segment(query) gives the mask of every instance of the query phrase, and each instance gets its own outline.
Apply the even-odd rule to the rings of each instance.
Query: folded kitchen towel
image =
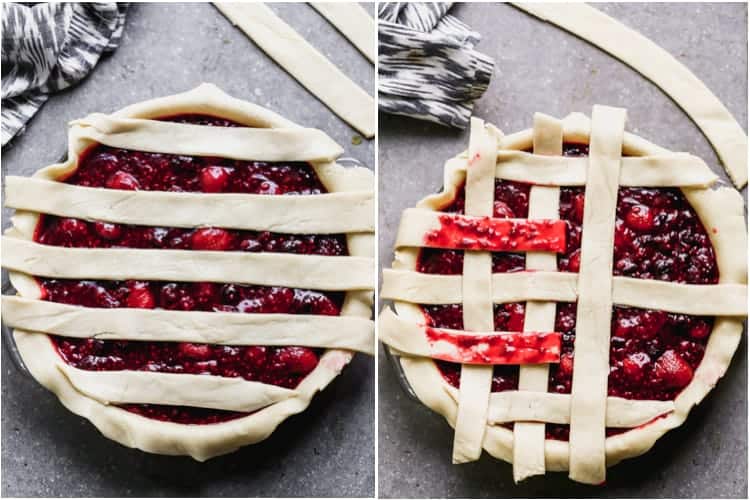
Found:
[[[116,49],[122,34],[128,5],[113,3],[41,3],[30,6],[23,4],[4,2],[2,8],[2,146],[24,129],[27,122],[53,93],[73,85],[85,77],[97,63],[102,54]]]
[[[467,25],[448,13],[453,3],[401,2],[385,2],[378,5],[379,63],[379,109],[385,112],[409,116],[459,128],[467,128],[475,100],[479,98],[488,87],[494,68],[494,59],[474,49],[481,37]]]

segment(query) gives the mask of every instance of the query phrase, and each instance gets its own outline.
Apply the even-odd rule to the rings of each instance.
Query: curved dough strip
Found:
[[[342,72],[294,30],[273,13],[271,9],[259,2],[231,3],[213,3],[233,24],[237,26],[265,52],[335,113],[369,139],[375,135],[375,100]]]
[[[4,257],[3,266],[9,269],[37,276],[64,278],[81,278],[115,280],[142,280],[238,283],[273,286],[282,286],[336,291],[355,290],[372,290],[372,259],[363,257],[304,255],[292,254],[167,250],[66,248],[44,245],[3,235],[2,242]]]
[[[504,391],[491,394],[488,421],[493,424],[498,424],[517,421],[529,421],[562,424],[570,424],[570,394],[547,393],[532,391]],[[674,410],[674,401],[630,400],[617,397],[607,397],[607,413],[606,426],[620,428],[635,428]],[[450,386],[446,386],[446,390],[453,399],[457,399],[457,390]]]
[[[213,194],[154,191],[131,191],[85,187],[35,178],[7,176],[5,206],[61,216],[126,224],[191,228],[209,226],[246,230],[304,234],[328,234],[358,232],[370,232],[374,230],[373,193],[369,191],[340,192],[315,195],[285,196],[259,195],[231,193]]]
[[[311,6],[315,9],[343,34],[370,62],[374,63],[376,58],[375,42],[376,38],[376,25],[374,19],[358,3],[336,2],[310,2]]]
[[[158,309],[117,308],[113,309],[91,308],[12,296],[2,296],[2,317],[8,326],[25,330],[76,338],[96,338],[102,340],[165,341],[234,345],[302,346],[353,350],[373,355],[374,349],[374,326],[371,320],[359,317],[281,314],[263,314],[230,312],[178,311]]]
[[[344,152],[342,148],[321,130],[309,128],[272,128],[218,127],[134,118],[125,118],[95,113],[72,122],[72,131],[77,137],[98,142],[108,146],[149,152],[201,156],[215,156],[243,160],[272,161],[332,161]]]
[[[647,38],[585,3],[513,3],[517,7],[543,20],[554,24],[586,40],[622,61],[656,84],[682,108],[699,127],[714,147],[734,185],[741,190],[747,183],[748,177],[748,141],[746,133],[718,98],[686,67],[666,51]]]
[[[619,182],[620,186],[637,187],[703,187],[710,186],[718,180],[718,176],[712,172],[702,159],[686,153],[666,153],[657,155],[638,157],[623,157]],[[588,157],[546,156],[519,151],[499,150],[495,174],[496,178],[540,185],[569,186],[585,186]],[[467,162],[465,158],[457,157],[446,161],[446,168],[465,171]]]
[[[289,398],[295,395],[295,391],[276,386],[253,381],[248,381],[239,377],[233,378],[209,375],[180,374],[125,370],[115,371],[90,371],[78,369],[61,362],[56,366],[78,391],[104,404],[135,403],[187,406],[231,411],[252,412]]]

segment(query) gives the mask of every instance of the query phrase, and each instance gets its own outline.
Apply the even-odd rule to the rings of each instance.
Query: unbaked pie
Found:
[[[42,169],[30,178],[7,176],[5,204],[18,210],[3,240],[3,263],[18,294],[3,297],[3,320],[11,327],[21,356],[32,375],[72,411],[89,419],[104,435],[127,446],[161,454],[190,455],[200,461],[267,438],[282,420],[305,409],[316,392],[330,384],[357,352],[372,354],[374,339],[371,313],[373,282],[374,214],[372,171],[361,167],[346,168],[334,162],[343,149],[321,131],[299,126],[259,106],[231,97],[206,83],[189,92],[135,104],[109,115],[95,113],[70,125],[68,161]]]
[[[591,119],[577,113],[560,120],[537,113],[533,128],[507,136],[476,118],[472,120],[469,150],[446,162],[443,191],[420,200],[416,208],[405,210],[398,230],[393,268],[384,270],[381,297],[394,300],[395,311],[386,307],[379,318],[379,337],[396,356],[409,383],[422,403],[439,413],[455,428],[453,462],[478,460],[483,448],[494,457],[513,463],[515,481],[550,470],[568,470],[571,479],[597,485],[605,480],[606,466],[646,452],[663,433],[680,425],[723,375],[740,340],[747,307],[747,242],[742,199],[735,189],[717,186],[717,177],[699,157],[671,152],[624,130],[626,112],[622,109],[595,105]]]

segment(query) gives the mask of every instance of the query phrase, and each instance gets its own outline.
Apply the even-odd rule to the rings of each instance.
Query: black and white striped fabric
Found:
[[[31,6],[15,3],[2,3],[2,146],[22,130],[27,122],[46,101],[50,94],[68,87],[83,79],[97,63],[103,53],[115,50],[122,34],[128,4],[106,3],[42,3]]]
[[[379,56],[379,109],[385,112],[413,117],[463,129],[468,125],[474,103],[488,87],[494,68],[494,59],[473,49],[480,39],[480,35],[455,17],[447,14],[453,3],[388,2],[379,4],[378,10]]]

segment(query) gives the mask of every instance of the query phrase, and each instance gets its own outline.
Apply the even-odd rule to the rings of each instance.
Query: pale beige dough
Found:
[[[459,398],[452,456],[454,464],[477,460],[481,454],[487,412],[492,380],[493,368],[488,366],[462,365],[460,377],[461,390]],[[494,159],[498,141],[496,136],[486,128],[483,121],[472,117],[471,124],[466,188],[465,211],[466,215],[491,217],[493,213],[494,191]],[[487,332],[494,330],[494,321],[492,297],[492,260],[490,252],[476,251],[464,251],[462,283],[463,322],[466,332]]]
[[[376,58],[376,23],[363,7],[354,2],[311,2],[310,4],[346,37],[370,62],[374,63]]]
[[[276,279],[271,277],[275,272],[266,261],[255,260],[254,269],[245,269],[240,255],[228,255],[226,265],[218,255],[222,252],[196,252],[194,263],[183,254],[168,255],[182,260],[182,272],[172,263],[171,275],[195,281],[191,271],[208,279],[214,278],[232,282],[236,276],[254,277],[263,280],[306,283],[316,290],[326,283],[361,282],[356,286],[347,290],[339,319],[316,317],[314,323],[337,319],[335,332],[320,334],[308,325],[309,344],[332,344],[323,353],[316,367],[288,396],[245,417],[210,425],[187,425],[151,419],[96,400],[80,392],[58,368],[61,358],[47,335],[16,327],[14,335],[21,357],[34,378],[57,395],[61,402],[73,412],[87,418],[107,437],[127,446],[155,453],[171,455],[188,455],[198,460],[204,460],[265,439],[288,417],[306,409],[315,393],[325,388],[353,358],[353,348],[372,353],[374,346],[366,347],[372,305],[374,237],[371,231],[345,234],[350,257],[343,257],[338,266],[329,266],[338,260],[325,261],[302,259],[277,263]],[[125,263],[106,262],[106,253],[93,252],[84,259],[74,250],[31,243],[40,214],[33,210],[17,210],[3,240],[4,265],[11,261],[32,274],[53,269],[63,275],[77,275],[77,270],[64,268],[72,265],[85,267],[99,277],[130,279],[135,277],[124,270],[128,265],[133,273],[141,272],[137,249],[130,257],[115,253]],[[115,112],[112,116],[120,118],[148,119],[181,114],[206,114],[233,120],[247,127],[302,129],[299,125],[257,105],[229,96],[211,84],[203,84],[191,91],[134,104]],[[363,168],[347,169],[330,161],[315,161],[310,164],[327,190],[332,193],[369,191],[373,189],[373,172]],[[68,160],[42,169],[34,174],[33,178],[49,181],[64,179],[77,169],[80,155],[96,142],[80,135],[81,127],[70,127]],[[33,276],[11,268],[10,279],[22,300],[41,299],[41,288]],[[293,325],[286,335],[299,331],[301,318],[286,317],[249,319],[256,329],[265,323],[271,330]],[[42,318],[27,318],[28,326],[70,328],[63,320],[48,323]],[[155,250],[144,258],[148,262],[167,260],[161,250]],[[202,331],[212,339],[230,338],[220,332],[207,332],[208,325]],[[173,150],[183,147],[165,139],[162,149]],[[309,271],[320,276],[328,274],[321,282],[314,282],[313,276],[301,276]],[[191,316],[184,316],[172,326],[174,331],[181,320],[187,327]],[[218,268],[225,265],[240,267],[227,273]],[[228,323],[242,322],[239,312]],[[249,329],[243,336],[254,335]],[[303,233],[313,232],[301,227]]]
[[[56,366],[78,391],[106,405],[121,403],[164,404],[246,412],[252,412],[294,396],[294,391],[280,387],[247,380],[237,377],[225,377],[209,375],[197,375],[182,373],[164,373],[144,371],[99,371],[81,370],[61,362]]]
[[[607,397],[605,422],[635,422],[632,411],[640,412],[642,407],[661,407],[665,412],[661,417],[623,433],[607,437],[603,444],[607,467],[648,451],[660,436],[683,423],[692,407],[700,402],[724,374],[740,341],[747,307],[738,307],[747,290],[747,237],[742,198],[734,189],[715,186],[716,176],[704,174],[703,165],[680,153],[673,153],[632,133],[624,132],[621,153],[634,157],[670,157],[692,171],[688,177],[674,169],[667,175],[644,174],[643,178],[660,179],[653,186],[679,186],[705,227],[713,245],[720,274],[718,285],[700,286],[642,280],[638,284],[628,282],[629,278],[612,277],[612,301],[639,302],[634,307],[672,308],[677,312],[688,312],[699,304],[703,313],[717,316],[702,360],[689,384],[667,408],[667,402],[637,401],[629,408],[613,409]],[[460,276],[422,274],[415,271],[420,248],[397,246],[392,270],[384,270],[381,297],[393,299],[397,317],[412,324],[424,324],[423,310],[415,304],[461,304],[463,294]],[[536,271],[494,275],[492,287],[494,303],[536,300],[563,302],[575,301],[578,293],[578,273]],[[419,399],[427,406],[445,417],[449,424],[455,428],[459,398],[440,373],[433,359],[400,353],[399,361],[410,384]],[[418,202],[416,207],[427,210],[438,210],[453,200],[466,177],[467,152],[462,152],[445,164],[443,190]],[[487,423],[482,446],[492,456],[510,462],[514,461],[514,432],[504,427]],[[570,442],[545,439],[544,445],[545,469],[551,471],[570,470]],[[574,113],[561,120],[564,142],[589,143],[591,134],[591,120],[580,113]],[[533,128],[498,137],[498,158],[531,149],[533,145]],[[641,174],[635,171],[637,163],[623,157],[620,184],[631,174],[635,180]],[[573,185],[580,185],[588,179],[584,172],[567,179]],[[490,401],[512,397],[513,391],[490,395]],[[639,164],[646,170],[656,164],[650,159]],[[668,166],[668,162],[659,159],[658,171]],[[378,328],[380,336],[385,334],[381,329],[389,324],[381,321]],[[491,402],[490,414],[499,410],[495,403]],[[633,165],[631,173],[626,175],[627,165]],[[385,336],[397,333],[386,329]],[[532,155],[521,153],[515,159]]]
[[[300,196],[255,195],[228,193],[206,195],[197,193],[156,191],[132,191],[85,187],[40,179],[7,176],[5,206],[23,210],[31,210],[61,216],[128,224],[192,228],[207,226],[245,230],[296,233],[332,234],[374,231],[374,203],[372,191],[352,191]]]
[[[332,161],[343,153],[343,149],[321,130],[297,127],[288,128],[209,127],[198,125],[155,120],[126,118],[96,113],[72,122],[73,133],[82,139],[93,141],[113,147],[141,151],[200,156],[215,156],[240,160],[275,161],[306,161],[313,162]]]
[[[13,237],[2,236],[3,249],[7,252],[3,263],[4,267],[16,271],[49,277],[118,280],[133,279],[167,281],[192,281],[230,282],[327,290],[368,290],[374,288],[371,277],[373,260],[365,257],[304,255],[300,254],[232,252],[111,248],[67,248],[44,245]],[[343,268],[347,269],[346,273],[339,272]]]
[[[237,26],[265,52],[335,113],[369,139],[375,135],[375,102],[370,95],[350,79],[294,30],[273,13],[271,9],[259,2],[231,3],[216,2],[215,5],[231,22]]]
[[[544,446],[545,436],[545,427],[544,423],[519,422],[514,425],[514,441],[526,443],[526,446],[514,446],[513,469],[514,481],[518,482],[534,475],[545,474]],[[562,157],[563,126],[560,121],[540,113],[535,113],[533,125],[533,158]],[[555,186],[532,185],[529,194],[528,219],[559,219],[559,208],[560,188]],[[556,302],[528,301],[525,305],[524,331],[553,332],[555,326]],[[549,364],[527,364],[519,367],[519,375],[518,390],[544,392],[548,389]],[[549,252],[527,252],[526,257],[526,268],[531,270],[553,272],[557,270],[557,255]]]
[[[102,340],[124,339],[138,341],[166,341],[237,345],[302,346],[326,348],[345,349],[373,354],[374,336],[373,322],[362,317],[283,314],[246,314],[231,312],[173,311],[162,309],[131,309],[125,308],[105,309],[91,308],[7,295],[2,302],[3,321],[12,328],[76,338],[96,338]]]
[[[592,7],[583,3],[514,3],[515,6],[541,19],[554,24],[586,40],[624,62],[657,85],[669,96],[691,117],[711,143],[736,187],[741,190],[748,182],[748,141],[746,132],[716,96],[686,67],[666,51],[647,38]]]

